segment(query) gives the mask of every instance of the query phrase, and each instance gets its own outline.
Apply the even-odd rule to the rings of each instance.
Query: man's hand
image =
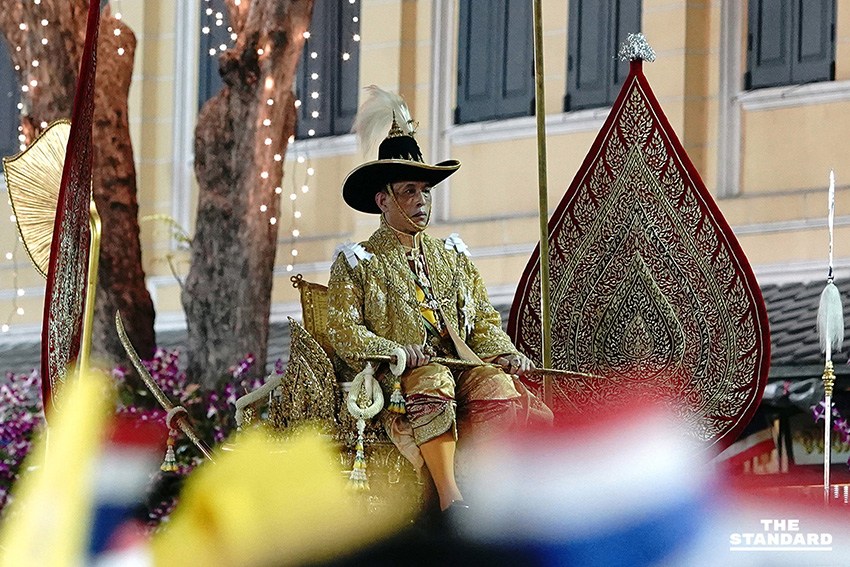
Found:
[[[523,375],[526,372],[535,368],[535,366],[533,362],[522,354],[507,354],[496,357],[493,361],[496,364],[500,366],[509,374]]]
[[[407,359],[406,364],[406,368],[409,369],[415,368],[426,365],[430,362],[430,356],[424,350],[423,346],[421,345],[412,344],[403,346]]]

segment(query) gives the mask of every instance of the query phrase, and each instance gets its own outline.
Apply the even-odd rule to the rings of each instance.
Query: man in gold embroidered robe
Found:
[[[391,438],[414,464],[425,464],[434,481],[442,509],[463,505],[454,472],[456,440],[482,440],[526,422],[529,415],[551,421],[551,412],[522,386],[516,376],[534,367],[530,361],[518,352],[502,328],[499,314],[490,303],[480,274],[469,258],[468,249],[456,234],[442,241],[424,233],[431,215],[431,187],[458,169],[459,162],[449,161],[434,165],[425,164],[411,131],[406,135],[394,121],[390,134],[379,147],[379,159],[356,167],[344,181],[343,198],[358,211],[381,214],[381,225],[366,243],[343,245],[333,264],[329,284],[329,320],[328,335],[337,353],[355,370],[363,368],[363,356],[391,354],[396,348],[404,348],[407,369],[400,378],[406,409],[405,415],[384,412],[385,426]],[[462,373],[429,361],[432,355],[462,359],[483,364]]]

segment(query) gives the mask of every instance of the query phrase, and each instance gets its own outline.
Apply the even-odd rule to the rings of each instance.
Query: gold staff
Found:
[[[164,410],[172,413],[175,407],[156,383],[153,378],[145,367],[134,349],[124,328],[120,312],[116,312],[115,323],[119,338],[128,356],[145,384]],[[208,460],[213,461],[211,450],[197,434],[189,422],[185,410],[178,406],[178,410],[183,409],[175,413],[173,418],[182,432],[188,437]]]
[[[534,27],[535,83],[535,107],[538,149],[538,170],[540,245],[539,252],[540,264],[541,298],[542,354],[542,365],[547,368],[552,365],[551,354],[550,303],[549,278],[548,203],[545,121],[545,105],[543,59],[542,8],[542,0],[534,0],[533,5]],[[543,391],[544,402],[551,407],[553,400],[553,387],[551,374],[544,374]]]
[[[606,379],[605,377],[589,373],[565,370],[546,368],[536,368],[527,371],[523,374],[532,376],[536,375],[544,377],[544,385],[547,376],[562,376],[570,378]],[[431,356],[429,362],[441,364],[450,368],[459,369],[469,369],[484,366],[490,366],[491,364],[483,364],[466,360]],[[397,358],[393,355],[369,355],[360,357],[358,359],[365,362],[372,362],[396,364]]]

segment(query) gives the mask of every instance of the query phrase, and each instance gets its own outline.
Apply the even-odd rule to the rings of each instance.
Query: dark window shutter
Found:
[[[534,64],[533,43],[533,25],[532,2],[525,0],[505,0],[505,3],[499,28],[500,34],[504,39],[501,60],[501,71],[500,75],[501,87],[496,100],[496,114],[493,118],[505,118],[528,115],[533,112],[534,86],[533,68]]]
[[[207,2],[200,2],[200,17],[201,27],[207,26],[210,30],[208,34],[200,33],[198,87],[198,109],[216,93],[220,90],[223,84],[219,71],[219,57],[221,53],[219,47],[223,44],[228,46],[232,45],[226,8],[223,0],[211,0]],[[223,17],[221,25],[216,25],[215,13],[221,13]],[[212,10],[212,16],[207,14],[207,8]],[[210,55],[211,50],[215,50],[215,55]]]
[[[609,22],[609,5],[608,1],[592,0],[571,0],[569,4],[568,27],[567,96],[565,102],[565,110],[574,110],[605,105],[608,97],[608,84],[612,63],[609,59],[607,46],[610,41]]]
[[[461,0],[459,14],[458,75],[457,104],[454,121],[459,124],[529,115],[533,113],[534,86],[533,75],[532,5],[526,0]]]
[[[833,79],[834,46],[835,4],[834,0],[796,0],[795,11],[795,29],[797,36],[794,40],[792,53],[791,68],[791,78],[794,83],[802,83],[829,80]]]
[[[359,17],[359,6],[344,2],[316,1],[314,6],[309,38],[305,41],[305,45],[297,74],[296,92],[301,104],[298,110],[298,124],[296,136],[300,139],[304,139],[346,134],[350,131],[357,110],[359,78],[359,43],[352,39],[359,26],[352,18]],[[313,92],[320,94],[318,98],[313,98]],[[343,59],[343,53],[348,53],[348,59]]]
[[[18,131],[17,127],[20,121],[20,113],[16,106],[20,100],[18,80],[9,57],[5,40],[0,39],[0,126],[0,157],[14,155],[20,151],[18,137]]]
[[[497,78],[493,53],[501,55],[502,40],[494,30],[499,30],[500,11],[504,10],[505,0],[464,0],[460,2],[459,17],[458,74],[457,105],[455,123],[470,123],[489,119],[496,115]]]
[[[758,88],[830,80],[834,78],[835,38],[834,34],[835,16],[835,0],[750,0],[748,15],[749,28],[748,41],[748,63],[747,88]]]
[[[332,69],[336,68],[338,56],[335,52],[334,45],[335,32],[338,28],[332,24],[335,13],[334,3],[318,1],[314,3],[312,20],[310,27],[310,35],[305,42],[298,75],[297,95],[301,103],[298,112],[298,119],[297,137],[301,138],[329,136],[332,132],[331,95],[328,91],[333,84]],[[319,93],[319,98],[313,98],[313,93]],[[313,112],[318,112],[318,117],[313,117]],[[314,131],[313,136],[309,135],[310,130]],[[315,72],[317,79],[312,78]]]
[[[568,25],[568,41],[567,94],[565,98],[565,111],[605,106],[613,103],[628,72],[628,62],[622,62],[617,59],[619,47],[626,39],[629,33],[638,33],[641,29],[642,0],[571,0],[569,4]]]
[[[618,54],[620,45],[625,41],[630,33],[639,33],[642,28],[642,0],[616,0],[613,29],[615,33],[612,39],[612,47],[610,57],[614,63],[613,68],[614,75],[612,87],[609,91],[608,105],[613,103],[629,71],[629,62],[619,60]]]
[[[359,75],[359,42],[353,42],[352,38],[358,29],[352,20],[352,12],[341,12],[337,14],[338,29],[342,31],[336,37],[341,44],[338,48],[335,60],[337,67],[335,86],[335,100],[333,122],[334,120],[333,131],[335,135],[342,135],[350,132],[358,107]],[[343,60],[340,54],[344,51],[349,52],[350,60]],[[359,18],[359,7],[357,14]]]
[[[792,5],[795,0],[750,0],[748,10],[749,34],[748,41],[748,59],[750,88],[756,88],[791,83],[790,54],[790,46],[792,39]]]

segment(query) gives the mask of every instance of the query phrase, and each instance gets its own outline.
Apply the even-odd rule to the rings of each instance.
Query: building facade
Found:
[[[543,15],[549,206],[555,209],[600,128],[625,76],[614,55],[628,32],[643,31],[658,58],[644,70],[671,123],[741,243],[762,283],[825,279],[827,252],[827,187],[830,168],[837,174],[835,258],[838,278],[850,276],[850,92],[850,0],[544,0]],[[288,279],[297,272],[312,281],[326,282],[332,253],[340,242],[367,239],[378,218],[352,211],[341,201],[340,186],[348,170],[366,160],[349,129],[365,84],[401,92],[420,126],[417,137],[429,163],[453,157],[464,164],[457,174],[435,190],[432,235],[460,234],[469,246],[495,301],[507,303],[538,238],[537,150],[534,105],[531,1],[525,0],[318,0],[297,82],[300,128],[283,161],[285,170],[272,312],[275,318],[298,312],[296,292]],[[192,169],[193,131],[200,105],[219,88],[216,56],[232,42],[221,0],[110,0],[139,39],[130,102],[131,128],[138,174],[140,215],[170,215],[192,234],[196,191]],[[0,342],[39,335],[44,280],[29,266],[3,198],[0,209]],[[142,223],[143,258],[161,329],[183,325],[178,278],[188,271],[188,254],[160,221]],[[0,53],[0,146],[5,153],[16,149],[16,80],[5,53]]]

